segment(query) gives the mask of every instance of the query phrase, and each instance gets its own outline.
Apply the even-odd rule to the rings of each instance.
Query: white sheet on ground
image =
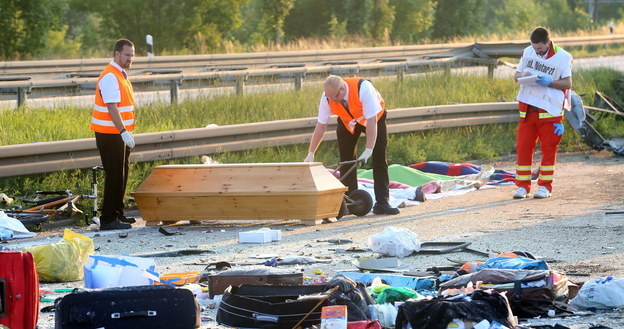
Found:
[[[495,172],[493,167],[483,165],[481,173],[458,176],[451,180],[437,181],[441,186],[441,193],[430,194],[426,194],[426,199],[433,200],[453,196],[462,195],[481,188],[494,188],[496,187],[486,185],[490,177]],[[417,186],[404,189],[390,189],[390,194],[389,203],[392,207],[407,206],[413,206],[422,203],[414,200]],[[374,185],[369,183],[364,183],[360,181],[357,188],[367,191],[375,201]]]
[[[17,219],[9,216],[1,210],[0,213],[0,227],[8,229],[13,231],[13,238],[28,238],[36,236],[36,234],[27,230],[23,223]]]

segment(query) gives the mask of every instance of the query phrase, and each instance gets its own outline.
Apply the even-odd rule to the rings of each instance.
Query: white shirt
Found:
[[[121,102],[120,90],[117,79],[113,73],[108,73],[99,80],[98,84],[104,103],[117,103]],[[113,61],[109,63],[114,66],[122,72],[126,71]]]
[[[363,113],[366,119],[369,119],[377,115],[382,109],[380,102],[381,102],[382,97],[374,87],[370,81],[364,80],[360,85],[359,98],[363,106]],[[319,105],[317,121],[322,124],[327,124],[332,113],[328,101],[327,95],[323,92]],[[348,101],[349,92],[349,88],[345,81],[344,85],[346,89],[344,99]]]

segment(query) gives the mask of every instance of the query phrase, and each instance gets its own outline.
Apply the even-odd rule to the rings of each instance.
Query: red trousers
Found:
[[[553,124],[562,122],[562,117],[543,119],[539,119],[539,113],[531,109],[529,109],[524,120],[520,121],[517,128],[517,150],[516,173],[516,186],[525,188],[529,192],[531,185],[531,168],[533,160],[533,156],[537,141],[540,141],[542,155],[538,185],[546,187],[551,192],[554,173],[558,146],[563,137],[554,133],[555,127]]]

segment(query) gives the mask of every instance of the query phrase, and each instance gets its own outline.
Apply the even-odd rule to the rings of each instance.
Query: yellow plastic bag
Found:
[[[90,254],[94,253],[94,245],[93,240],[83,235],[74,232],[65,228],[63,240],[56,243],[45,245],[35,246],[23,249],[23,251],[32,253],[34,257],[38,275],[40,281],[47,282],[62,282],[79,281],[83,279],[83,266],[87,261]]]

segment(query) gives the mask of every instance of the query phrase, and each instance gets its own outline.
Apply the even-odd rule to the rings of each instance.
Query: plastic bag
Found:
[[[420,243],[416,234],[411,231],[411,230],[399,227],[387,227],[382,231],[370,237],[369,238],[369,248],[371,248],[373,252],[379,253],[385,255],[398,257],[402,258],[408,256],[414,252],[420,250]]]
[[[369,307],[373,308],[375,315],[373,320],[379,320],[383,328],[387,328],[394,327],[396,318],[398,314],[398,312],[394,305],[388,303],[386,304],[378,304],[370,305]]]
[[[65,228],[63,240],[59,242],[51,244],[29,247],[22,250],[33,254],[38,274],[40,281],[47,282],[62,282],[79,281],[83,279],[83,266],[88,259],[89,254],[94,253],[94,245],[93,240],[83,235],[74,232]]]
[[[0,213],[0,228],[12,231],[11,238],[28,238],[36,236],[36,234],[28,231],[28,230],[21,221],[15,218],[9,216],[1,210]]]
[[[404,301],[410,299],[416,299],[421,296],[414,290],[409,288],[403,287],[390,287],[383,290],[376,299],[376,303],[379,304],[393,303],[399,301]]]
[[[542,260],[536,260],[524,257],[495,257],[489,259],[485,262],[477,266],[476,270],[478,271],[487,268],[514,269],[539,270],[548,270],[549,268],[548,264]]]
[[[587,281],[578,292],[575,298],[570,301],[569,305],[577,309],[583,310],[592,308],[599,309],[612,309],[619,308],[624,306],[624,279],[614,279],[610,277]]]
[[[159,275],[155,271],[155,262],[153,259],[129,256],[119,256],[113,255],[109,256],[103,255],[91,255],[84,266],[84,275],[85,287],[90,289],[101,288],[120,287],[146,285],[152,285],[155,281],[159,280]]]

